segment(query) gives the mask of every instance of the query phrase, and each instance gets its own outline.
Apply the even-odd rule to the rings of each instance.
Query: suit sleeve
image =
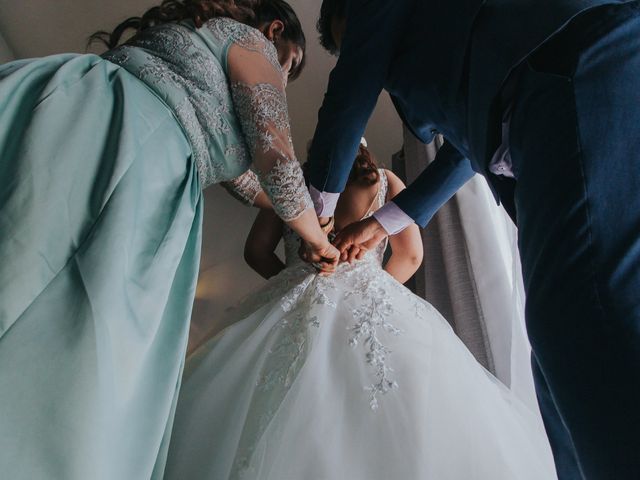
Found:
[[[347,9],[347,26],[338,61],[330,76],[328,87],[318,117],[318,123],[309,155],[310,184],[320,192],[341,193],[344,189],[364,130],[384,85],[394,53],[402,37],[404,28],[415,0],[350,0]]]
[[[445,203],[475,174],[468,159],[452,146],[449,142],[445,142],[438,152],[433,162],[427,166],[423,172],[404,190],[392,200],[401,210],[414,220],[416,224],[425,227],[440,207]]]

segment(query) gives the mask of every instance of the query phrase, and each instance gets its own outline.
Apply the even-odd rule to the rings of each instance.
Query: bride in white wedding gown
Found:
[[[385,244],[355,264],[342,264],[333,276],[323,277],[298,258],[299,239],[266,211],[259,216],[252,232],[254,246],[262,243],[272,251],[274,232],[281,233],[285,243],[286,267],[271,255],[271,271],[283,270],[233,312],[235,323],[199,347],[187,362],[175,419],[165,479],[187,480],[552,480],[557,478],[542,421],[475,360],[444,319],[429,303],[414,295],[382,267]],[[358,200],[378,190],[368,216],[398,190],[399,179],[382,169],[375,184],[360,188],[357,181],[347,189],[336,214],[336,222],[353,214]],[[396,264],[389,271],[406,281],[406,272]],[[406,252],[398,246],[396,258],[407,258]]]

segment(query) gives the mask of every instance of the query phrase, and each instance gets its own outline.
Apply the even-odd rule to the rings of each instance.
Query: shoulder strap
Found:
[[[378,169],[380,177],[380,185],[378,194],[378,198],[379,208],[385,205],[387,201],[388,193],[388,179],[384,168],[380,168]]]

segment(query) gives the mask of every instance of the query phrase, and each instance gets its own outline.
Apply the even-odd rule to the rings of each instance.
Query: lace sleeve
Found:
[[[232,196],[248,206],[253,206],[255,199],[262,190],[260,183],[256,175],[253,171],[249,170],[242,175],[232,180],[224,182],[221,182],[222,187],[226,189]]]
[[[285,222],[296,219],[307,209],[313,208],[310,196],[305,184],[301,168],[295,156],[291,138],[287,104],[284,88],[285,84],[282,71],[278,63],[276,50],[265,37],[253,30],[253,34],[242,37],[236,36],[234,44],[230,47],[227,61],[234,107],[242,128],[253,162],[253,168],[265,193],[269,196],[276,212]]]

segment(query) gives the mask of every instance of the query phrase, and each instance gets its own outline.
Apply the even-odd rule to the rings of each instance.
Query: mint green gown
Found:
[[[291,147],[283,82],[269,85],[269,79],[282,77],[275,49],[258,31],[228,19],[214,19],[198,30],[189,24],[155,26],[126,45],[103,55],[61,55],[0,65],[0,467],[0,477],[13,480],[141,480],[162,477],[183,364],[199,262],[204,187],[222,181],[238,197],[250,203],[263,188],[284,220],[294,218],[311,205]],[[235,61],[233,75],[229,65],[232,49],[244,50],[249,62]]]

